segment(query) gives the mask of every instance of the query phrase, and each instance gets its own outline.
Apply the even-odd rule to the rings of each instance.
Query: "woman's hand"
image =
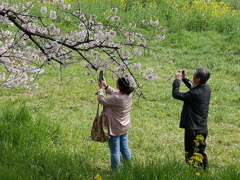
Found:
[[[105,88],[107,85],[105,77],[103,77],[102,84]]]
[[[98,83],[99,89],[102,89],[102,87],[106,87],[107,85],[105,78],[103,76],[102,82],[97,81],[99,82]]]
[[[102,89],[103,85],[101,82],[97,81],[98,83],[99,89]]]

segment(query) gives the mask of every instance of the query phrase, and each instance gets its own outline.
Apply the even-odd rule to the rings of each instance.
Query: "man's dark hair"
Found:
[[[205,84],[208,80],[210,78],[210,74],[209,70],[205,69],[201,67],[199,68],[197,68],[195,76],[197,77],[195,78],[200,78],[200,82],[201,84]]]
[[[132,87],[130,87],[130,83],[123,77],[122,78],[118,78],[118,81],[117,82],[119,86],[119,91],[123,94],[127,94],[127,95],[131,94],[134,90],[134,88]]]

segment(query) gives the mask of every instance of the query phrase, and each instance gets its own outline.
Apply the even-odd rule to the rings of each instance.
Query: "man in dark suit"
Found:
[[[199,165],[206,169],[208,165],[208,160],[207,156],[205,152],[206,144],[206,140],[208,133],[207,118],[208,120],[209,105],[211,93],[211,88],[206,82],[210,77],[210,73],[207,69],[201,68],[197,68],[193,76],[193,83],[187,77],[187,71],[188,70],[184,69],[175,74],[176,78],[172,85],[172,94],[173,98],[183,101],[183,106],[181,114],[180,127],[185,129],[185,137],[184,141],[186,154],[185,159],[186,157],[186,162],[190,162],[189,161],[196,151],[202,155],[202,162],[199,163]],[[180,86],[180,82],[181,78],[184,83],[190,90],[186,92],[179,92]],[[196,137],[201,134],[204,138],[200,143],[196,144]]]

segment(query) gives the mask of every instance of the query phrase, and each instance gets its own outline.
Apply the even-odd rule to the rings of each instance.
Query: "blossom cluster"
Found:
[[[98,72],[104,69],[112,72],[119,76],[127,76],[131,86],[139,85],[135,75],[144,74],[141,70],[141,64],[137,62],[133,59],[142,57],[148,46],[148,41],[143,34],[132,31],[138,26],[134,23],[130,23],[128,28],[124,28],[120,26],[121,22],[121,18],[116,15],[118,8],[113,8],[110,10],[111,16],[106,17],[108,24],[103,24],[97,20],[98,16],[95,14],[88,15],[79,10],[72,10],[70,5],[64,4],[64,0],[50,1],[50,3],[56,3],[60,11],[52,9],[45,5],[46,1],[42,0],[39,2],[42,6],[39,10],[42,16],[31,14],[30,9],[34,7],[34,3],[30,3],[11,6],[4,2],[0,6],[0,22],[10,27],[15,26],[20,31],[11,31],[5,28],[0,29],[0,63],[7,69],[7,73],[11,75],[6,79],[6,73],[2,73],[0,79],[5,87],[15,87],[23,83],[25,88],[29,88],[29,81],[34,80],[27,74],[40,74],[44,73],[43,66],[52,62],[56,62],[64,66],[72,63],[75,59],[85,60],[87,69],[86,75],[91,76],[93,71]],[[67,16],[63,19],[79,25],[69,32],[64,32],[55,20],[59,20],[59,15],[63,10]],[[153,28],[157,28],[158,32],[162,32],[162,26],[159,26],[158,20],[143,20],[142,24],[151,26]],[[153,68],[148,68],[145,74],[145,80],[151,81],[157,79],[158,75],[153,73]],[[156,40],[162,41],[165,37],[165,34],[155,35]],[[44,22],[48,22],[51,20],[50,24]],[[88,81],[94,82],[92,79]]]
[[[8,30],[4,31],[3,29],[0,29],[0,62],[2,65],[7,71],[6,73],[4,72],[0,73],[0,79],[1,85],[7,88],[17,87],[18,86],[22,84],[23,84],[24,88],[27,89],[37,88],[39,84],[35,83],[31,86],[29,82],[32,82],[35,78],[30,74],[40,74],[44,73],[44,69],[32,65],[29,59],[37,59],[38,57],[37,52],[38,54],[37,50],[29,46],[25,47],[27,51],[31,51],[31,53],[24,53],[20,47],[16,48],[12,48],[15,46],[16,42],[12,37],[12,33]],[[20,46],[24,44],[24,42],[17,44]]]

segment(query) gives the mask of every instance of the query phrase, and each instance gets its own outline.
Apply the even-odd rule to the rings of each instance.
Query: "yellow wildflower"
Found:
[[[189,164],[193,164],[193,160],[189,160],[189,162],[188,160]]]
[[[94,180],[102,180],[102,177],[98,174],[97,173],[94,177]]]
[[[199,165],[196,161],[193,165],[195,168],[199,167]]]
[[[195,145],[198,146],[199,146],[199,141],[198,140],[194,140]]]
[[[196,140],[200,141],[204,141],[204,136],[202,135],[197,135],[196,138]]]
[[[198,172],[196,172],[196,175],[199,176],[201,174]]]

